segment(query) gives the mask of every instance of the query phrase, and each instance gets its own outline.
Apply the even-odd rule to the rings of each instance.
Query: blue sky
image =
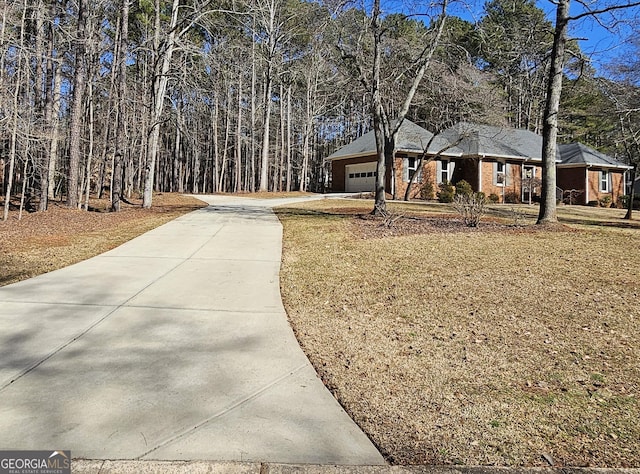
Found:
[[[630,53],[627,42],[632,33],[630,26],[632,24],[631,13],[639,14],[640,8],[634,11],[618,10],[615,15],[607,14],[600,16],[600,23],[591,17],[587,17],[570,24],[570,36],[578,39],[582,52],[590,58],[593,65],[600,74],[606,74],[605,64]],[[479,20],[482,15],[484,0],[460,0],[451,4],[450,13],[473,22]],[[418,2],[422,7],[427,3],[423,0],[382,0],[383,6],[388,11],[401,11],[407,14],[420,8]],[[538,7],[544,11],[551,22],[555,25],[555,5],[549,0],[537,0]],[[573,0],[571,4],[570,15],[577,15],[583,13],[584,9],[577,1]],[[589,3],[602,6],[605,1],[620,2],[615,0],[593,0]],[[615,25],[615,27],[607,28],[602,25]]]

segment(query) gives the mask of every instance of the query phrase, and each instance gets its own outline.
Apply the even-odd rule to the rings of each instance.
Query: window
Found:
[[[449,163],[449,161],[442,160],[441,164],[440,181],[442,183],[446,182],[450,182]]]
[[[416,172],[419,164],[419,159],[415,157],[408,157],[404,159],[405,165],[403,175],[403,179],[406,183],[409,181],[414,172]],[[422,173],[420,169],[414,181],[415,182],[420,182],[422,178]]]
[[[535,176],[535,168],[532,166],[525,165],[523,168],[523,179],[533,179]]]
[[[497,162],[495,168],[495,173],[494,180],[497,186],[503,186],[505,185],[506,177],[506,164],[501,162]]]
[[[606,170],[602,170],[600,173],[600,191],[606,193],[610,192],[610,188],[609,183],[610,179],[609,172]]]

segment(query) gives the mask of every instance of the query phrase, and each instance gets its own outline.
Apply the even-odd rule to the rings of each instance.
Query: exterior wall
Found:
[[[613,205],[617,205],[624,194],[624,183],[623,172],[616,170],[608,170],[610,174],[610,188],[609,192],[600,192],[600,170],[588,169],[589,193],[588,200],[590,201],[601,200],[607,196],[611,197],[611,202]]]
[[[513,193],[519,202],[523,199],[523,171],[525,166],[532,166],[534,174],[533,178],[541,180],[542,170],[540,165],[536,163],[525,163],[517,161],[506,161],[507,169],[507,182],[503,185],[495,184],[494,171],[495,160],[482,160],[481,165],[481,190],[487,197],[492,194],[496,194],[499,198],[499,202],[503,204],[505,196]],[[533,196],[539,195],[540,191],[539,187],[534,189]]]
[[[335,160],[331,162],[331,171],[332,175],[331,188],[331,192],[345,192],[346,165],[365,163],[378,160],[375,154],[363,157],[340,160]]]
[[[611,199],[612,204],[617,205],[622,197],[625,193],[624,186],[624,171],[618,170],[608,170],[610,175],[610,188],[609,192],[604,192],[600,191],[600,169],[580,167],[574,168],[557,168],[557,183],[559,187],[566,191],[575,189],[583,192],[576,199],[575,204],[585,205],[592,201],[600,201],[608,195]],[[588,173],[588,194],[584,192],[587,176],[585,173]]]
[[[421,198],[421,189],[426,180],[431,181],[434,191],[433,199],[437,190],[436,177],[436,171],[437,165],[435,160],[423,163],[421,179],[415,179],[413,183],[411,192],[410,199],[417,199]],[[401,200],[403,199],[409,182],[404,180],[404,157],[397,157],[394,162],[395,168],[396,197]]]
[[[576,197],[574,204],[587,204],[585,200],[586,196],[584,192],[585,186],[585,168],[582,167],[578,168],[557,168],[556,176],[557,186],[561,188],[564,191],[570,191],[572,190],[581,191],[580,195]]]
[[[481,191],[488,197],[492,194],[496,194],[499,198],[500,203],[504,202],[504,196],[509,193],[515,193],[520,197],[520,183],[521,169],[519,164],[509,163],[509,175],[507,178],[507,183],[503,185],[494,184],[494,161],[483,160],[481,163],[481,176],[482,180],[481,187]]]

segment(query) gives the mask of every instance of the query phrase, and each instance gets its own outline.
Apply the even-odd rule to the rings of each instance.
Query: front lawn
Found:
[[[576,207],[559,209],[571,227],[552,231],[513,224],[534,221],[529,207],[496,206],[483,226],[470,230],[450,220],[452,211],[445,206],[391,205],[393,213],[406,216],[387,228],[365,216],[372,207],[371,201],[327,200],[277,210],[284,227],[284,248],[281,283],[285,305],[298,339],[327,386],[391,462],[399,464],[532,465],[623,467],[640,465],[640,301],[640,232],[637,219],[630,226],[620,219],[624,211]]]

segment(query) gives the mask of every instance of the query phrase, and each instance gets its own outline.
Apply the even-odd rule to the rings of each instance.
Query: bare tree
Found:
[[[567,43],[569,22],[578,20],[588,16],[597,17],[601,14],[639,6],[640,2],[628,2],[623,4],[611,5],[598,9],[594,9],[588,4],[584,2],[579,2],[585,10],[583,13],[573,16],[569,15],[570,0],[558,0],[556,10],[556,20],[549,75],[547,79],[547,94],[543,120],[542,181],[541,203],[537,223],[541,225],[557,223],[556,198],[556,149],[558,129],[558,116],[565,61],[565,48]]]

